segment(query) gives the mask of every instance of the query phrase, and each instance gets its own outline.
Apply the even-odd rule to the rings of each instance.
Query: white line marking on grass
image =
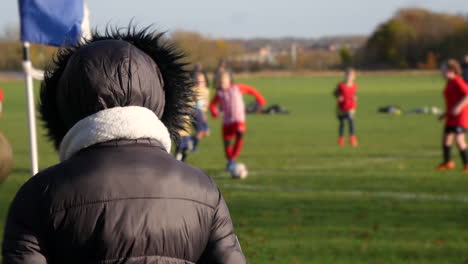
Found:
[[[364,166],[364,165],[379,164],[399,160],[399,158],[389,157],[383,157],[379,158],[364,159],[357,161],[350,161],[335,163],[327,163],[315,166],[316,165],[306,166],[296,166],[293,168],[275,168],[259,169],[249,170],[249,176],[253,176],[271,173],[286,172],[304,172],[318,170],[327,170],[341,168],[350,168]],[[216,175],[210,175],[216,178],[221,178],[230,177],[228,172]],[[292,175],[288,175],[289,178]]]
[[[254,169],[250,170],[249,168],[249,176],[254,176],[271,173],[286,172],[305,172],[319,170],[328,170],[348,168],[362,168],[365,166],[383,164],[390,162],[401,161],[408,162],[408,159],[415,158],[437,157],[441,154],[437,152],[426,152],[419,154],[415,155],[411,154],[407,155],[400,155],[376,157],[372,157],[364,158],[357,160],[351,160],[329,163],[320,163],[320,165],[314,165],[304,166],[293,164],[290,165],[293,167],[279,168]],[[212,177],[217,178],[230,178],[229,172],[223,172],[219,174],[211,174]],[[288,177],[295,176],[293,175],[288,175]]]
[[[327,170],[349,168],[363,168],[364,166],[384,164],[390,162],[403,161],[407,162],[409,158],[433,157],[440,156],[440,153],[431,152],[415,155],[398,155],[392,156],[374,157],[364,158],[357,160],[353,160],[343,161],[331,163],[321,163],[320,165],[300,166],[296,166],[289,168],[279,168],[259,169],[249,170],[249,175],[254,176],[268,173],[287,172],[304,172],[318,170]]]
[[[468,203],[468,196],[460,195],[439,194],[419,193],[398,192],[388,191],[375,191],[353,190],[319,190],[303,188],[291,188],[271,185],[265,186],[257,185],[235,184],[222,184],[223,187],[233,189],[251,191],[265,191],[278,192],[301,193],[305,193],[321,195],[338,196],[343,196],[363,198],[363,197],[386,198],[405,200],[432,201],[448,201]]]

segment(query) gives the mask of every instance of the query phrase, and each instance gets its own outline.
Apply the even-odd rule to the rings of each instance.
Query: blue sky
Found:
[[[212,37],[242,38],[253,37],[318,37],[345,34],[370,34],[376,26],[393,15],[397,9],[404,7],[423,7],[436,11],[455,13],[468,13],[468,0],[320,0],[239,0],[233,1],[197,0],[172,1],[148,0],[87,0],[91,13],[91,23],[93,27],[101,28],[107,24],[126,25],[132,18],[141,25],[154,23],[160,28],[166,30],[173,30],[180,29],[197,31]],[[0,31],[7,25],[15,25],[19,23],[17,5],[17,0],[5,0],[0,11]]]

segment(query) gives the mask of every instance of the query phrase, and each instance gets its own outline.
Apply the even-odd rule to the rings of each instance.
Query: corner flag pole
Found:
[[[43,71],[35,69],[33,67],[30,55],[30,43],[34,43],[59,47],[76,44],[82,38],[86,37],[87,32],[89,36],[89,13],[84,0],[18,0],[21,26],[21,39],[23,46],[23,60],[22,64],[25,75],[25,84],[28,113],[28,120],[30,151],[30,156],[31,174],[34,176],[38,171],[38,154],[34,92],[33,79],[41,80],[45,77]]]
[[[32,63],[30,59],[30,42],[23,42],[23,60],[22,64],[25,75],[25,83],[26,95],[28,111],[28,119],[30,154],[30,159],[31,177],[38,173],[38,156],[37,143],[36,120],[35,111],[33,82],[33,78],[31,72],[32,67]]]

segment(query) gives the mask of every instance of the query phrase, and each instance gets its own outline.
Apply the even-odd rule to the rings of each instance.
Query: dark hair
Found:
[[[95,30],[92,34],[91,39],[77,44],[73,46],[60,49],[54,58],[53,62],[46,71],[44,80],[41,86],[39,109],[40,115],[46,129],[48,137],[52,140],[56,148],[58,149],[62,140],[70,128],[61,118],[58,109],[57,94],[59,81],[65,69],[70,58],[80,49],[94,42],[104,40],[120,40],[128,42],[136,47],[152,58],[157,65],[161,74],[164,84],[163,88],[165,96],[165,103],[164,110],[161,120],[169,130],[171,136],[175,141],[179,136],[179,130],[183,130],[187,121],[184,117],[192,114],[191,102],[193,101],[194,93],[192,88],[193,84],[190,74],[186,69],[187,63],[181,62],[186,56],[164,37],[164,33],[153,30],[151,26],[139,30],[131,24],[126,28],[108,27],[102,35]]]

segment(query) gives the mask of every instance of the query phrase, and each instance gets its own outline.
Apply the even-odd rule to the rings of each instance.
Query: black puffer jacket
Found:
[[[60,150],[62,162],[41,172],[28,181],[19,191],[10,208],[4,236],[2,252],[4,264],[31,263],[39,264],[52,263],[171,263],[218,263],[239,264],[246,263],[233,229],[233,225],[225,201],[212,179],[199,170],[172,158],[167,151],[170,146],[169,135],[182,126],[180,115],[185,114],[190,93],[184,85],[189,83],[182,75],[174,74],[176,56],[159,43],[160,35],[130,32],[125,35],[113,32],[106,36],[95,36],[92,42],[69,50],[55,63],[59,66],[48,74],[42,89],[41,113],[52,138]],[[158,125],[156,131],[145,131],[153,122]],[[127,112],[137,112],[128,120]],[[101,42],[102,38],[118,39]],[[55,115],[57,108],[62,112]],[[112,113],[123,113],[116,116]]]
[[[140,140],[132,142],[112,142],[94,146],[78,153],[68,160],[41,172],[24,185],[11,206],[3,243],[3,263],[171,263],[175,264],[184,263],[246,263],[234,234],[232,224],[226,204],[213,181],[201,171],[177,161],[165,152],[158,142]]]

